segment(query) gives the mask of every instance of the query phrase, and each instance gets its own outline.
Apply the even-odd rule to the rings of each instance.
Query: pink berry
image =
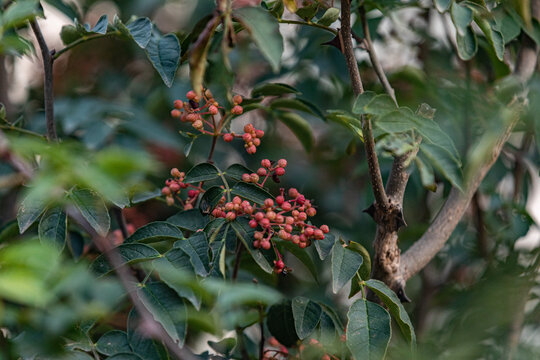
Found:
[[[329,232],[329,227],[326,225],[322,225],[321,227],[320,225],[320,229],[324,234],[325,232],[325,234]]]
[[[232,135],[233,134],[227,133],[223,135],[223,140],[226,142],[232,142],[234,140],[234,136]]]
[[[196,99],[197,96],[195,92],[193,91],[188,91],[186,94],[187,99],[192,100]]]
[[[232,114],[237,115],[241,115],[243,113],[243,109],[240,105],[236,105],[232,108],[231,112]]]
[[[283,176],[285,173],[285,169],[281,167],[277,167],[275,170],[275,174],[279,176]]]
[[[169,187],[167,186],[165,187],[163,187],[162,190],[162,194],[167,196],[171,195],[171,191]]]
[[[281,195],[280,195],[276,197],[276,203],[280,206],[285,202],[285,198]]]
[[[243,174],[242,177],[242,181],[247,182],[251,182],[251,176],[248,174]]]
[[[289,197],[293,199],[295,199],[299,194],[299,192],[294,188],[290,188],[288,192]]]
[[[174,107],[177,109],[183,109],[183,107],[184,105],[182,100],[175,100],[174,103]]]
[[[211,105],[208,110],[209,111],[211,115],[217,115],[218,113],[218,108],[216,107],[217,106]]]
[[[264,131],[259,129],[255,130],[256,137],[258,138],[262,138],[264,135]]]
[[[260,168],[257,170],[257,174],[261,177],[268,175],[267,174],[267,170],[264,168]]]
[[[256,228],[257,226],[257,221],[253,219],[249,221],[249,226],[252,228]]]
[[[284,168],[287,166],[287,160],[283,159],[279,159],[281,160],[278,160],[278,166]]]
[[[268,159],[263,159],[261,162],[261,166],[265,168],[270,168],[271,166],[271,161]]]
[[[242,96],[238,95],[235,95],[233,98],[233,102],[238,105],[241,104],[243,100]]]
[[[182,115],[181,111],[177,109],[173,109],[171,112],[171,116],[174,118],[180,118]]]

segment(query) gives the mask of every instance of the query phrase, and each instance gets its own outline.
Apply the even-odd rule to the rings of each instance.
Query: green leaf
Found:
[[[315,241],[314,243],[318,254],[320,259],[323,260],[328,256],[332,250],[333,247],[335,242],[335,236],[332,234],[326,234],[324,239]]]
[[[258,7],[245,7],[236,10],[235,14],[239,17],[244,26],[246,27],[255,43],[261,52],[269,62],[274,72],[279,70],[281,58],[283,51],[283,40],[279,30],[278,22],[267,12]]]
[[[319,9],[319,3],[317,2],[312,2],[312,3],[308,5],[304,5],[301,9],[297,9],[296,14],[298,16],[306,21],[311,21],[312,19],[317,13]]]
[[[295,325],[296,332],[301,341],[311,335],[319,323],[320,319],[321,319],[322,309],[318,304],[304,297],[295,297],[292,302],[292,309]]]
[[[297,10],[296,0],[282,0],[285,6],[291,13],[295,13]]]
[[[314,138],[309,123],[302,117],[295,113],[286,112],[279,114],[278,118],[293,132],[300,141],[307,152],[310,152],[313,146]]]
[[[152,264],[154,268],[158,271],[160,280],[176,292],[181,297],[187,299],[199,312],[201,305],[202,297],[200,292],[195,292],[197,289],[190,285],[190,281],[196,282],[196,278],[190,279],[185,275],[193,273],[193,268],[188,255],[181,249],[173,249],[166,253],[164,258],[154,260]]]
[[[231,195],[241,197],[254,202],[258,204],[264,204],[264,201],[269,198],[273,198],[272,195],[262,188],[252,183],[238,182],[232,187],[231,191]]]
[[[357,271],[362,280],[366,280],[370,278],[371,270],[371,262],[370,255],[366,248],[359,243],[352,241],[350,241],[347,248],[360,254],[363,260],[360,269]]]
[[[122,32],[133,40],[140,48],[145,49],[151,40],[153,27],[150,19],[141,17],[134,20],[126,25],[122,24],[119,18],[115,18],[114,23]]]
[[[324,120],[325,120],[324,114],[313,104],[305,100],[293,98],[277,98],[270,103],[270,108],[275,109],[290,109],[302,111],[319,117]]]
[[[299,339],[296,332],[294,317],[292,309],[292,304],[290,300],[286,300],[282,302],[274,305],[269,308],[266,319],[267,327],[271,334],[282,344],[287,347],[290,347],[296,344]]]
[[[355,114],[363,114],[365,113],[365,109],[364,109],[369,103],[377,94],[375,92],[371,91],[365,91],[357,97],[353,105],[352,112]]]
[[[281,83],[266,83],[257,86],[251,91],[251,96],[254,98],[264,96],[279,96],[287,94],[301,94],[298,90],[291,86],[287,84]]]
[[[132,243],[134,244],[123,244],[117,247],[116,246],[116,251],[122,258],[125,264],[133,264],[158,258],[161,256],[159,252],[150,246],[143,244]],[[100,276],[102,276],[114,270],[110,265],[105,254],[100,254],[91,265],[91,269]]]
[[[186,175],[184,181],[186,183],[194,183],[198,182],[211,180],[215,179],[219,177],[219,170],[213,165],[209,163],[200,163],[189,170]]]
[[[144,284],[138,291],[142,295],[140,299],[153,316],[155,320],[161,324],[167,333],[178,346],[183,346],[187,331],[187,310],[183,300],[178,296],[176,292],[164,284],[157,282]]]
[[[391,335],[391,317],[385,309],[376,304],[363,299],[359,299],[352,304],[347,315],[348,321],[346,337],[347,335],[346,343],[355,360],[375,360],[384,359],[387,347],[389,343]]]
[[[17,215],[17,219],[19,230],[21,234],[25,232],[41,215],[45,211],[46,207],[46,203],[40,199],[30,194],[22,202],[18,209]]]
[[[449,9],[451,4],[452,4],[452,0],[434,0],[434,3],[437,10],[442,13],[448,10]]]
[[[67,235],[67,218],[65,212],[59,207],[55,207],[47,210],[39,222],[38,231],[39,237],[41,242],[49,242],[61,249],[65,246]]]
[[[317,269],[315,264],[309,253],[303,249],[300,248],[296,245],[290,242],[284,241],[278,241],[274,240],[280,247],[287,249],[287,251],[293,255],[302,262],[302,264],[306,267],[313,277],[316,282],[318,282],[318,278]],[[321,240],[315,240],[316,243]]]
[[[374,126],[379,128],[388,133],[403,133],[414,129],[418,127],[418,123],[411,116],[407,116],[410,112],[404,112],[403,108],[398,110],[392,111],[381,116],[376,118],[374,122]]]
[[[414,328],[408,315],[401,302],[395,293],[382,282],[374,279],[371,279],[365,282],[365,285],[373,291],[386,306],[398,324],[403,334],[412,347],[415,348],[416,338]]]
[[[179,240],[184,238],[182,231],[175,225],[168,222],[160,221],[156,221],[143,226],[138,229],[129,237],[125,241],[125,243],[151,243],[163,241],[174,241]]]
[[[96,350],[102,354],[109,356],[114,355],[118,353],[127,353],[132,351],[129,345],[127,335],[124,331],[117,330],[109,331],[100,337],[96,344]]]
[[[334,293],[337,293],[356,273],[360,268],[363,262],[362,256],[358,253],[352,250],[343,247],[340,240],[336,240],[332,249],[332,288]]]
[[[206,190],[202,197],[200,201],[200,209],[205,213],[210,213],[223,197],[227,191],[220,186],[212,186]]]
[[[107,358],[107,360],[145,360],[142,358],[138,355],[132,352],[128,352],[130,353],[119,353]]]
[[[167,219],[167,222],[189,231],[197,231],[205,228],[209,221],[209,217],[202,214],[199,209],[191,209],[186,211],[181,211]]]
[[[419,156],[415,157],[415,162],[419,171],[422,185],[425,188],[433,192],[435,192],[437,188],[433,171],[432,167],[427,164],[423,162]]]
[[[195,271],[198,275],[203,276],[208,275],[209,271],[209,265],[210,261],[208,252],[209,248],[208,241],[204,232],[199,232],[194,234],[187,239],[181,240],[174,243],[174,247],[171,251],[175,249],[182,249],[189,257]]]
[[[171,87],[180,61],[180,44],[178,39],[175,34],[168,34],[164,36],[152,36],[145,49],[148,58],[163,80],[166,86]]]
[[[337,123],[351,130],[352,133],[363,141],[363,137],[362,126],[361,121],[356,117],[344,111],[338,110],[328,110],[328,115],[326,116],[327,120]]]
[[[321,18],[316,22],[321,25],[328,26],[330,25],[339,19],[340,12],[338,8],[330,7],[332,8],[328,8]]]
[[[208,341],[208,345],[215,351],[220,354],[224,354],[227,358],[231,358],[231,354],[234,349],[235,348],[237,343],[235,338],[225,338],[218,342],[210,341]]]
[[[274,270],[260,250],[254,248],[252,239],[253,237],[254,230],[249,227],[247,219],[243,218],[240,218],[235,221],[230,223],[237,236],[242,242],[243,244],[255,261],[261,268],[263,270],[268,273],[272,273]]]
[[[75,19],[80,20],[80,15],[75,5],[71,3],[66,3],[65,1],[61,0],[45,0],[45,2],[51,5],[62,12],[65,15],[71,20]]]
[[[28,20],[30,20],[38,16],[42,16],[43,14],[37,1],[33,0],[25,0],[12,3],[0,14],[0,28],[8,29],[19,26],[23,24]]]
[[[462,180],[461,169],[457,165],[455,161],[451,155],[444,149],[436,145],[432,144],[425,143],[421,143],[420,148],[421,152],[427,157],[436,169],[440,171],[443,176],[452,183],[452,185],[462,190]]]
[[[88,222],[98,233],[99,235],[104,236],[108,233],[110,226],[110,217],[104,202],[96,193],[88,189],[74,189],[69,196],[82,215]]]
[[[459,57],[463,60],[470,60],[476,53],[478,48],[477,39],[472,27],[468,26],[463,35],[456,33],[456,39]]]
[[[129,344],[133,352],[137,353],[144,360],[170,360],[167,356],[162,354],[166,351],[165,350],[162,344],[152,340],[146,335],[139,331],[140,319],[138,315],[133,308],[128,315],[127,326],[127,336]]]
[[[454,1],[451,6],[451,17],[454,24],[456,28],[457,32],[460,36],[464,36],[466,34],[467,30],[473,19],[473,13],[472,9],[465,5]]]
[[[475,21],[482,31],[486,37],[488,41],[492,47],[497,57],[501,62],[503,59],[505,48],[505,41],[503,37],[502,33],[494,28],[492,23],[485,19],[475,16]]]
[[[227,168],[224,174],[229,177],[235,180],[240,181],[242,180],[242,175],[246,173],[250,174],[255,172],[250,169],[240,164],[233,164]]]

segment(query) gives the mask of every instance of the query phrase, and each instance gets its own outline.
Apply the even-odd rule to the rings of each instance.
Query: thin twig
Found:
[[[88,41],[89,41],[114,35],[121,35],[120,31],[116,31],[114,32],[103,34],[94,34],[82,37],[65,46],[65,47],[58,51],[54,53],[52,57],[53,61],[57,59],[63,54],[77,46]]]
[[[14,131],[28,135],[29,135],[42,138],[46,138],[47,137],[43,135],[26,129],[14,126],[6,125],[0,125],[0,129],[11,131]]]
[[[44,39],[40,28],[36,20],[29,22],[35,35],[42,55],[44,74],[44,102],[46,119],[47,133],[47,137],[49,141],[58,141],[54,117],[54,109],[53,86],[53,66],[54,58],[53,60],[54,51],[51,53]]]
[[[372,131],[371,119],[367,116],[362,116],[363,122],[362,128],[364,140],[364,144],[369,170],[371,183],[376,203],[382,211],[388,209],[388,201],[381,174],[377,155],[375,149],[375,144]],[[344,0],[342,4],[340,39],[343,45],[343,52],[349,73],[354,94],[357,96],[364,92],[358,66],[354,52],[352,41],[352,33],[350,20],[351,14],[350,0]]]

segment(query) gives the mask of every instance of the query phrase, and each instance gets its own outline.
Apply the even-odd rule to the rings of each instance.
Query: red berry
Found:
[[[250,146],[247,150],[247,152],[250,154],[255,154],[257,149],[256,150],[256,146],[254,145]]]
[[[299,192],[294,188],[290,188],[288,192],[289,197],[293,199],[295,199],[299,194]]]
[[[193,91],[188,91],[186,94],[187,99],[191,100],[195,100],[197,96],[195,92]]]
[[[264,239],[261,243],[262,248],[266,250],[269,250],[271,248],[271,244],[270,241],[266,240],[265,242]]]
[[[276,261],[275,262],[275,267],[279,269],[283,269],[285,265],[283,261],[281,259]]]
[[[258,183],[259,179],[259,176],[255,173],[254,173],[250,174],[250,176],[251,182],[256,183]]]
[[[265,228],[269,226],[270,224],[270,220],[266,218],[264,218],[260,221],[260,225]]]
[[[303,205],[304,204],[306,200],[304,196],[305,195],[299,195],[296,199],[296,200],[299,205]]]
[[[264,205],[267,207],[269,207],[269,208],[274,206],[274,201],[272,199],[268,198],[264,201]]]
[[[325,234],[329,232],[329,227],[326,225],[322,225],[321,227],[320,225],[320,229],[324,234],[325,232]]]
[[[285,169],[281,167],[277,167],[275,170],[275,174],[279,176],[283,176],[285,173]]]
[[[290,234],[284,230],[280,230],[278,234],[279,237],[284,240],[288,240],[288,239],[290,236]]]
[[[265,217],[264,213],[261,212],[257,212],[255,215],[255,219],[256,221],[260,221]]]
[[[262,138],[264,135],[264,131],[259,129],[255,130],[256,137],[258,138]]]
[[[286,226],[285,224],[284,230],[289,233],[290,233],[294,230],[293,229],[292,225],[288,224]]]
[[[285,202],[285,198],[284,197],[280,195],[281,196],[277,196],[276,199],[276,203],[280,206]]]
[[[169,187],[172,192],[175,193],[179,191],[180,191],[180,185],[179,187],[178,183],[173,182]]]
[[[316,215],[316,209],[311,207],[306,210],[306,212],[308,216],[312,217]]]
[[[181,172],[176,168],[172,168],[170,172],[171,176],[172,176],[176,178],[180,178],[181,176]]]
[[[242,177],[242,181],[247,182],[251,182],[251,176],[248,174],[243,174]]]
[[[313,235],[314,231],[313,228],[309,227],[306,227],[304,231],[304,234],[309,237]]]
[[[236,105],[232,108],[231,112],[232,114],[237,115],[241,115],[243,113],[243,109],[240,105]]]
[[[246,124],[243,129],[245,133],[250,133],[255,130],[254,129],[254,128],[252,124]]]
[[[267,174],[267,172],[265,168],[260,168],[257,170],[257,174],[261,177],[266,176]]]
[[[260,139],[256,138],[255,137],[252,141],[255,146],[260,146],[261,142]]]
[[[171,112],[171,116],[174,118],[180,118],[182,115],[181,111],[177,109],[173,109]]]
[[[252,139],[252,138],[251,134],[248,133],[244,133],[242,137],[245,142],[247,143],[251,141]]]
[[[287,216],[285,220],[285,223],[291,225],[294,223],[294,218],[290,216]]]
[[[261,162],[261,166],[265,168],[269,168],[271,167],[271,163],[269,159],[263,159]]]
[[[278,166],[284,168],[287,166],[287,160],[283,159],[279,159],[281,160],[278,160]]]
[[[211,105],[208,110],[209,111],[211,115],[215,115],[218,114],[218,108],[216,106],[212,105]]]
[[[188,197],[192,198],[197,196],[199,193],[199,191],[195,190],[191,189],[193,190],[189,190],[188,193]]]
[[[177,109],[183,109],[183,107],[184,105],[182,100],[175,100],[174,103],[174,107]]]
[[[169,187],[167,186],[165,187],[163,187],[162,190],[162,194],[167,196],[171,195],[171,191]]]
[[[262,232],[258,232],[258,231],[254,233],[254,238],[258,240],[261,240],[263,238],[263,234]]]
[[[321,229],[316,229],[314,232],[314,236],[315,238],[320,240],[324,239],[324,236],[323,231],[319,230]]]
[[[199,119],[199,118],[198,114],[192,113],[190,113],[186,115],[185,119],[189,122],[193,122]]]
[[[227,221],[231,221],[235,220],[236,216],[237,215],[233,212],[228,212],[226,215],[226,219]]]
[[[257,221],[253,219],[249,221],[249,226],[252,228],[256,228],[257,226]]]
[[[266,218],[270,220],[271,221],[275,220],[275,219],[277,215],[274,211],[268,211],[266,214]]]
[[[290,211],[292,207],[292,205],[288,202],[284,202],[281,206],[281,208],[285,211]]]
[[[243,100],[242,96],[238,95],[235,95],[233,98],[233,102],[238,105],[239,104],[241,104]]]
[[[232,142],[234,140],[234,136],[232,135],[233,134],[227,133],[223,135],[223,140],[226,142]]]

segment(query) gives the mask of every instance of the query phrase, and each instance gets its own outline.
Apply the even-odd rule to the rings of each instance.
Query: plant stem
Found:
[[[119,31],[115,31],[115,32],[103,34],[96,34],[85,36],[82,37],[67,45],[52,56],[52,59],[55,60],[61,56],[61,55],[75,47],[81,44],[92,40],[114,35],[118,35],[122,34]]]
[[[6,130],[19,132],[24,134],[42,138],[46,138],[47,137],[43,135],[26,129],[14,126],[6,125],[0,125],[0,129]]]
[[[53,59],[54,52],[49,51],[49,49],[44,39],[39,26],[36,20],[29,22],[35,35],[42,55],[44,74],[44,102],[46,119],[47,133],[47,137],[49,141],[58,141],[54,117],[53,81],[53,67],[54,57]]]

